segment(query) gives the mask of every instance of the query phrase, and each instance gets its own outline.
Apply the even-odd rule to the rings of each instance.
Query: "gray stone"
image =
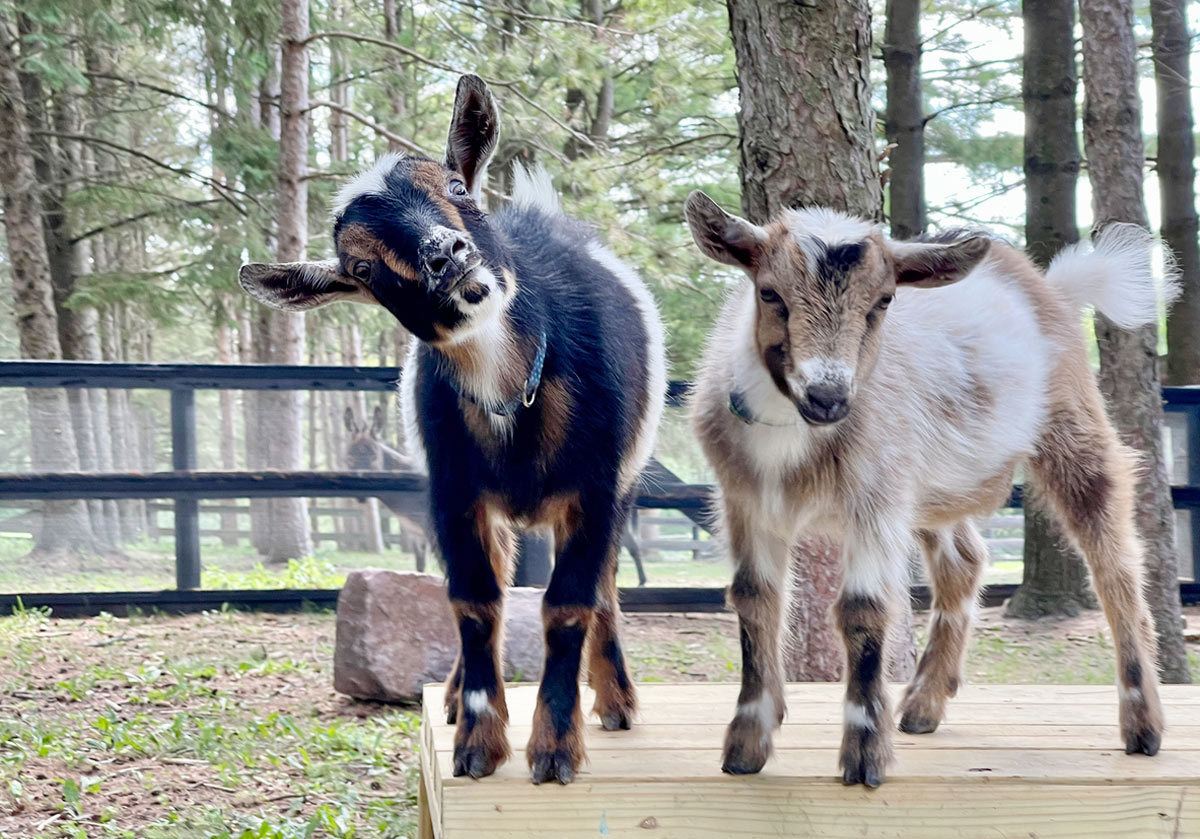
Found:
[[[355,698],[388,701],[418,700],[425,683],[445,680],[458,652],[458,631],[447,598],[445,582],[441,577],[429,574],[372,569],[351,572],[338,598],[334,663],[334,689]],[[505,679],[539,680],[544,656],[541,610],[542,589],[516,587],[509,590],[506,597],[504,638]]]

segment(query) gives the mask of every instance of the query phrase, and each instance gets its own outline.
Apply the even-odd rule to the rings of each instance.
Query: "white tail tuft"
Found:
[[[1161,277],[1156,276],[1152,266],[1152,254],[1157,244],[1156,238],[1138,224],[1114,223],[1103,228],[1091,243],[1082,242],[1065,248],[1051,263],[1046,273],[1047,280],[1081,309],[1090,305],[1122,329],[1133,329],[1156,321],[1159,315],[1159,294],[1169,306],[1180,293],[1178,270],[1169,248],[1160,248],[1163,263]]]
[[[512,198],[513,205],[519,208],[537,209],[547,213],[561,213],[558,194],[554,188],[550,174],[538,163],[529,169],[519,162],[513,162],[513,176],[514,186]]]

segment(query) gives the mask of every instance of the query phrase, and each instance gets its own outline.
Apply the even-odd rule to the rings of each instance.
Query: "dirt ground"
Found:
[[[0,838],[26,839],[118,837],[122,839],[277,839],[405,837],[415,835],[414,739],[419,721],[412,709],[349,700],[331,691],[333,616],[328,613],[276,615],[217,612],[191,616],[62,620],[27,611],[0,622]],[[1112,641],[1098,611],[1070,619],[1032,623],[1008,620],[997,607],[983,610],[966,670],[969,680],[980,682],[1113,682]],[[645,682],[737,680],[740,666],[734,616],[718,615],[627,615],[626,642],[636,678]],[[1200,608],[1187,609],[1189,626],[1200,630]],[[1191,643],[1194,672],[1200,677],[1200,643]],[[927,616],[919,615],[918,635]]]

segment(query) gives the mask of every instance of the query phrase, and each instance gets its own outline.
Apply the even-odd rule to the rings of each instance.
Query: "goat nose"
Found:
[[[807,386],[806,394],[809,410],[806,414],[810,419],[820,422],[835,422],[843,418],[848,412],[848,390],[844,385],[827,382],[821,382]]]
[[[435,281],[454,280],[464,273],[469,260],[474,252],[474,247],[469,238],[462,232],[444,228],[435,232],[422,250],[423,268],[430,279]]]

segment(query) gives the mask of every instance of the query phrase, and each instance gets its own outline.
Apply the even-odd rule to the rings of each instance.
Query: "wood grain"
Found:
[[[973,837],[1077,837],[1081,839],[1200,836],[1200,687],[1166,686],[1163,692],[1170,725],[1161,754],[1154,759],[1124,755],[1116,724],[1116,688],[1088,686],[967,686],[951,705],[950,720],[928,737],[897,734],[897,761],[886,784],[877,791],[842,786],[835,776],[841,716],[841,685],[788,685],[789,719],[776,737],[776,753],[760,776],[730,777],[719,772],[721,736],[736,702],[736,684],[641,685],[639,721],[631,732],[604,732],[590,719],[586,733],[589,761],[573,785],[536,787],[529,783],[523,753],[537,688],[523,685],[507,689],[514,757],[492,777],[479,781],[452,777],[453,728],[443,722],[440,685],[425,687],[421,758],[428,820],[420,836],[453,839],[460,837],[639,837],[657,839],[681,837],[912,837],[918,839]]]

